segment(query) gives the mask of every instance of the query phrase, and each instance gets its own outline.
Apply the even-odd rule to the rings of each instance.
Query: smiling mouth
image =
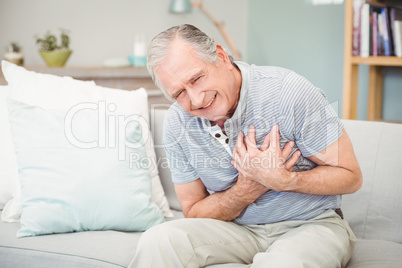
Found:
[[[218,94],[215,94],[208,104],[205,106],[198,109],[205,109],[209,107],[215,99],[217,95]]]

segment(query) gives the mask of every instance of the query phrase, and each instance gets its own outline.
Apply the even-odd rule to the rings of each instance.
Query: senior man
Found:
[[[156,84],[175,102],[170,108],[164,124],[164,143],[176,192],[186,218],[164,223],[148,230],[142,235],[131,266],[140,268],[183,267],[202,267],[215,264],[234,263],[249,264],[253,267],[344,267],[350,258],[354,247],[355,237],[340,211],[341,195],[356,192],[362,185],[362,176],[350,140],[339,119],[329,104],[323,92],[295,72],[283,68],[251,65],[244,62],[234,62],[221,46],[193,25],[181,25],[170,28],[156,36],[151,42],[148,53],[148,69]]]

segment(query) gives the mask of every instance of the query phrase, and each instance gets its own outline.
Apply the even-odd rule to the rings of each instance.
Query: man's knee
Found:
[[[172,221],[163,223],[152,227],[143,233],[140,239],[139,244],[139,248],[143,249],[150,246],[153,250],[157,246],[165,245],[169,244],[170,245],[174,245],[178,238],[182,238],[185,234],[185,233],[181,227],[183,224],[180,219],[176,221]]]

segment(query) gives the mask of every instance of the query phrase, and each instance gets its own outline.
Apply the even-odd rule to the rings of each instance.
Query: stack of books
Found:
[[[353,56],[359,56],[363,57],[374,56],[393,56],[402,57],[402,8],[381,3],[376,1],[354,0],[353,5]]]

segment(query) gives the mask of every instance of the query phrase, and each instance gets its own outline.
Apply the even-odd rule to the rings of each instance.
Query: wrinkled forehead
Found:
[[[171,48],[171,50],[158,65],[155,69],[155,74],[159,82],[167,92],[169,88],[174,88],[190,81],[193,76],[206,68],[207,63],[200,59],[194,51],[192,47],[188,45],[183,46],[179,45]]]

